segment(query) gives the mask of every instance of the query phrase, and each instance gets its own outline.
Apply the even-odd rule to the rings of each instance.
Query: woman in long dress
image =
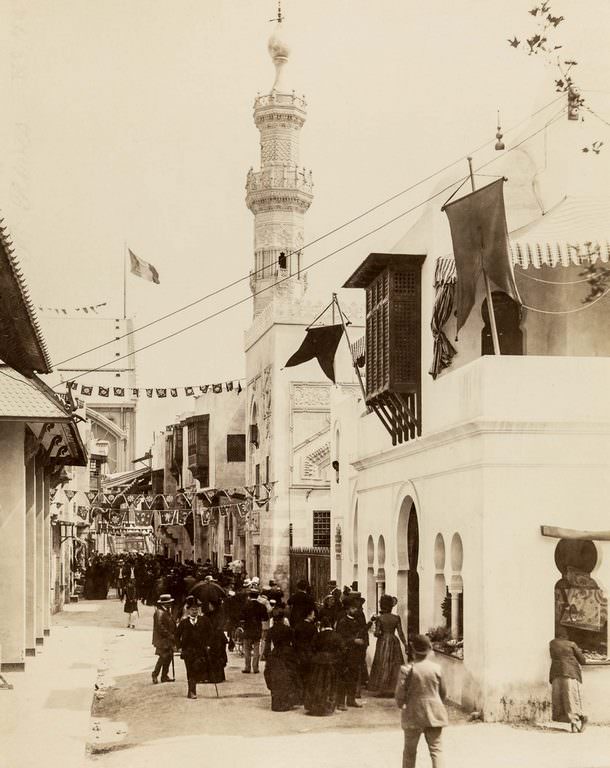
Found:
[[[297,657],[293,644],[294,634],[292,628],[274,619],[274,623],[269,631],[268,636],[272,649],[265,666],[264,676],[267,686],[271,693],[272,711],[288,711],[302,702],[302,686],[298,669]]]
[[[369,676],[368,691],[376,694],[380,697],[390,697],[394,694],[400,671],[400,667],[404,664],[404,660],[400,645],[406,646],[406,640],[402,628],[400,617],[392,612],[394,601],[390,595],[383,595],[380,599],[380,614],[375,621],[375,634],[377,641],[374,657]]]
[[[567,630],[561,626],[556,630],[556,637],[549,644],[551,663],[549,678],[552,688],[552,720],[559,722],[569,723],[572,732],[582,732],[587,721],[587,717],[582,713],[581,686],[582,681],[581,664],[586,664],[586,659],[577,644],[569,640]]]
[[[304,703],[306,715],[323,716],[333,714],[337,704],[339,679],[343,669],[345,648],[342,638],[331,626],[332,617],[324,616],[320,621],[320,631],[312,640],[311,648],[310,671],[305,690],[305,699]]]

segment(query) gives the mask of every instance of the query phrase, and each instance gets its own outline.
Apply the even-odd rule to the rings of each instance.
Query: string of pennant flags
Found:
[[[89,505],[78,505],[76,511],[78,518],[89,524],[95,521],[97,532],[119,533],[136,528],[150,528],[156,514],[158,526],[180,525],[185,526],[193,514],[198,515],[202,526],[209,525],[212,520],[229,515],[236,515],[242,522],[252,522],[252,515],[255,509],[260,509],[270,501],[272,489],[276,481],[228,489],[209,489],[192,492],[180,492],[176,494],[154,494],[104,493],[100,491],[79,491],[72,489],[61,489],[68,501],[72,501],[79,492],[86,497]],[[51,494],[51,503],[59,509],[66,503],[57,500],[57,488]],[[193,501],[196,497],[210,505],[202,509],[193,509]],[[261,486],[265,488],[268,496],[260,497]],[[121,503],[127,507],[117,508],[110,505]],[[131,511],[135,521],[132,525],[129,519]],[[218,503],[224,496],[228,501],[223,504]],[[160,509],[154,506],[160,503],[166,506]],[[142,508],[136,509],[135,504],[142,504]],[[244,498],[236,501],[235,496]]]
[[[72,312],[80,312],[84,314],[97,314],[97,310],[107,306],[107,302],[103,302],[97,304],[72,308],[58,307],[48,307],[38,306],[37,309],[42,313],[54,313],[60,315],[67,315]]]
[[[85,397],[96,396],[107,398],[111,396],[122,398],[128,396],[135,398],[145,397],[150,398],[156,397],[161,398],[185,396],[190,397],[210,393],[219,394],[223,392],[235,392],[239,395],[243,389],[241,380],[232,380],[220,383],[178,387],[117,387],[79,384],[75,381],[66,382],[67,388]]]

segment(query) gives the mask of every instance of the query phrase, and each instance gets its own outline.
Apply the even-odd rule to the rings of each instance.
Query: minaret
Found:
[[[276,77],[269,94],[256,97],[254,104],[254,122],[260,133],[260,171],[249,170],[247,177],[246,190],[246,204],[254,215],[254,269],[251,274],[250,286],[254,296],[254,315],[259,314],[275,295],[288,293],[292,301],[301,296],[306,287],[305,277],[301,271],[301,249],[304,242],[304,215],[313,200],[311,171],[299,166],[299,133],[306,119],[306,103],[304,98],[296,96],[294,90],[289,91],[285,84],[285,68],[291,51],[285,41],[281,8],[278,3],[277,23],[268,43],[268,49],[276,70]],[[270,287],[280,279],[292,275],[292,280],[285,280],[276,288]]]

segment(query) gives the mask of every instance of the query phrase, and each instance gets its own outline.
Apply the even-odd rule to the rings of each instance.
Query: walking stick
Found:
[[[174,650],[172,649],[171,661],[172,663],[172,676],[175,682],[176,677],[175,676],[175,669],[174,654]]]

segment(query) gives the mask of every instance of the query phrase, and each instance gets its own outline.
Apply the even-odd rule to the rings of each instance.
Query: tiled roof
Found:
[[[2,331],[0,342],[0,357],[12,365],[22,370],[36,371],[40,373],[48,373],[52,368],[47,349],[25,279],[22,272],[3,219],[0,219],[0,288],[2,295],[0,306],[0,324]]]
[[[0,420],[17,420],[55,422],[61,421],[66,422],[72,420],[70,416],[55,399],[52,395],[48,394],[45,387],[34,378],[28,379],[11,367],[4,365],[0,365]]]

